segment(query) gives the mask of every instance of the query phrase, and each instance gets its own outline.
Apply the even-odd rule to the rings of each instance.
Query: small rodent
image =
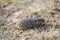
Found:
[[[26,29],[33,28],[37,28],[41,26],[42,24],[43,26],[45,21],[44,18],[40,17],[35,18],[37,17],[31,17],[33,18],[28,18],[21,20],[20,24],[19,22],[19,27],[22,29]]]

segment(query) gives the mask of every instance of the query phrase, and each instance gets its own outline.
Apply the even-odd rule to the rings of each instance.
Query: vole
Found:
[[[40,16],[34,15],[34,16],[30,18],[22,19],[20,23],[19,24],[20,29],[26,29],[33,28],[37,28],[43,25],[44,25],[45,19]],[[34,17],[35,16],[37,17]]]

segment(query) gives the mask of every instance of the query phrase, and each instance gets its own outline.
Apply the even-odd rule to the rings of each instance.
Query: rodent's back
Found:
[[[20,24],[19,22],[19,26],[22,30],[23,29],[29,28],[33,26],[33,22],[32,24],[33,21],[30,19],[23,19],[25,20],[21,20]]]

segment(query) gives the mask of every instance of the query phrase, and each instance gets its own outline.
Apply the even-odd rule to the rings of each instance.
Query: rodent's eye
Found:
[[[39,18],[38,23],[42,23],[41,24],[45,22],[45,20],[44,19],[40,19]]]

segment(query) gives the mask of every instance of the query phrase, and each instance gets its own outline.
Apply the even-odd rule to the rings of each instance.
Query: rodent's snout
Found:
[[[44,24],[45,20],[46,19],[38,19],[38,23],[40,24]]]
[[[45,23],[45,19],[41,18],[43,19],[38,19],[34,21],[34,25],[37,26],[43,25]]]

